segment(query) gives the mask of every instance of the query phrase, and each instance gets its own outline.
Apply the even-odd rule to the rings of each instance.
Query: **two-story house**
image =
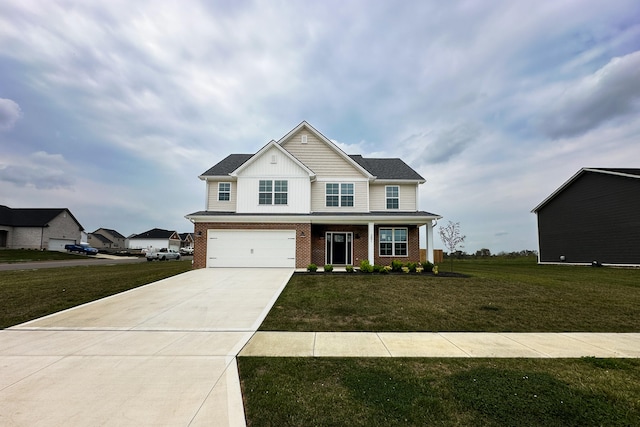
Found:
[[[271,141],[255,154],[231,154],[198,177],[206,183],[206,209],[186,216],[195,225],[194,268],[215,267],[286,267],[305,268],[308,264],[357,265],[366,259],[375,264],[388,265],[394,259],[417,262],[420,258],[419,228],[425,225],[428,259],[433,262],[433,222],[441,216],[419,210],[419,186],[426,180],[400,159],[365,158],[359,155],[348,155],[308,123],[302,122],[278,141]]]

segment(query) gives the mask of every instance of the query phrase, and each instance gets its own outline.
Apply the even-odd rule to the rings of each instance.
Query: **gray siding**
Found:
[[[540,258],[540,262],[560,262],[560,257],[565,256],[566,262],[581,263],[590,263],[595,260],[601,263],[618,264],[640,264],[640,179],[630,178],[590,172],[586,172],[566,188],[537,212]]]

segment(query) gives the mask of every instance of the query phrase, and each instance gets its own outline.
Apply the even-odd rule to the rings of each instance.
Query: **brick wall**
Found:
[[[380,265],[390,265],[393,260],[398,259],[404,263],[409,262],[420,262],[420,250],[419,231],[419,227],[415,226],[402,226],[384,225],[384,226],[375,226],[375,264]],[[379,228],[408,228],[408,256],[404,257],[379,257]]]

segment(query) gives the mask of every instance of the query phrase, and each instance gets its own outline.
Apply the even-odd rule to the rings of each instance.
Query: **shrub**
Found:
[[[354,267],[350,265],[346,265],[348,266],[345,266],[345,269],[347,273],[353,273],[354,271]]]
[[[401,261],[397,260],[393,260],[391,263],[391,267],[392,271],[396,272],[400,272],[402,270],[403,264]]]
[[[324,271],[327,272],[332,272],[333,270],[333,266],[330,264],[328,264],[324,266]]]
[[[408,262],[406,265],[406,266],[410,272],[416,272],[417,264],[418,263],[412,262]]]
[[[392,271],[392,267],[390,266],[384,266],[383,269],[385,274],[390,272]]]
[[[307,271],[310,272],[316,272],[318,266],[312,263],[307,266]]]
[[[422,263],[421,264],[425,272],[429,272],[433,270],[434,264],[428,261],[426,261]]]
[[[368,260],[362,260],[360,264],[360,271],[366,273],[372,273],[373,271],[373,267]]]
[[[421,267],[416,267],[416,272],[418,273],[422,273],[424,269],[422,268],[424,267],[419,266]]]
[[[403,268],[402,266],[402,270],[404,273],[408,273],[410,272],[409,267],[404,266]]]
[[[434,275],[438,275],[438,267],[439,266],[435,265],[434,266],[432,269],[432,271]]]

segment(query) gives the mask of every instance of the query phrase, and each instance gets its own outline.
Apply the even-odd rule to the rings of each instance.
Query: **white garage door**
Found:
[[[295,230],[208,230],[207,257],[207,267],[241,267],[245,268],[258,267],[295,267],[295,252],[296,248],[295,239]]]
[[[72,244],[76,242],[74,240],[62,239],[49,239],[48,246],[48,250],[53,251],[65,251],[64,245],[68,244]]]

